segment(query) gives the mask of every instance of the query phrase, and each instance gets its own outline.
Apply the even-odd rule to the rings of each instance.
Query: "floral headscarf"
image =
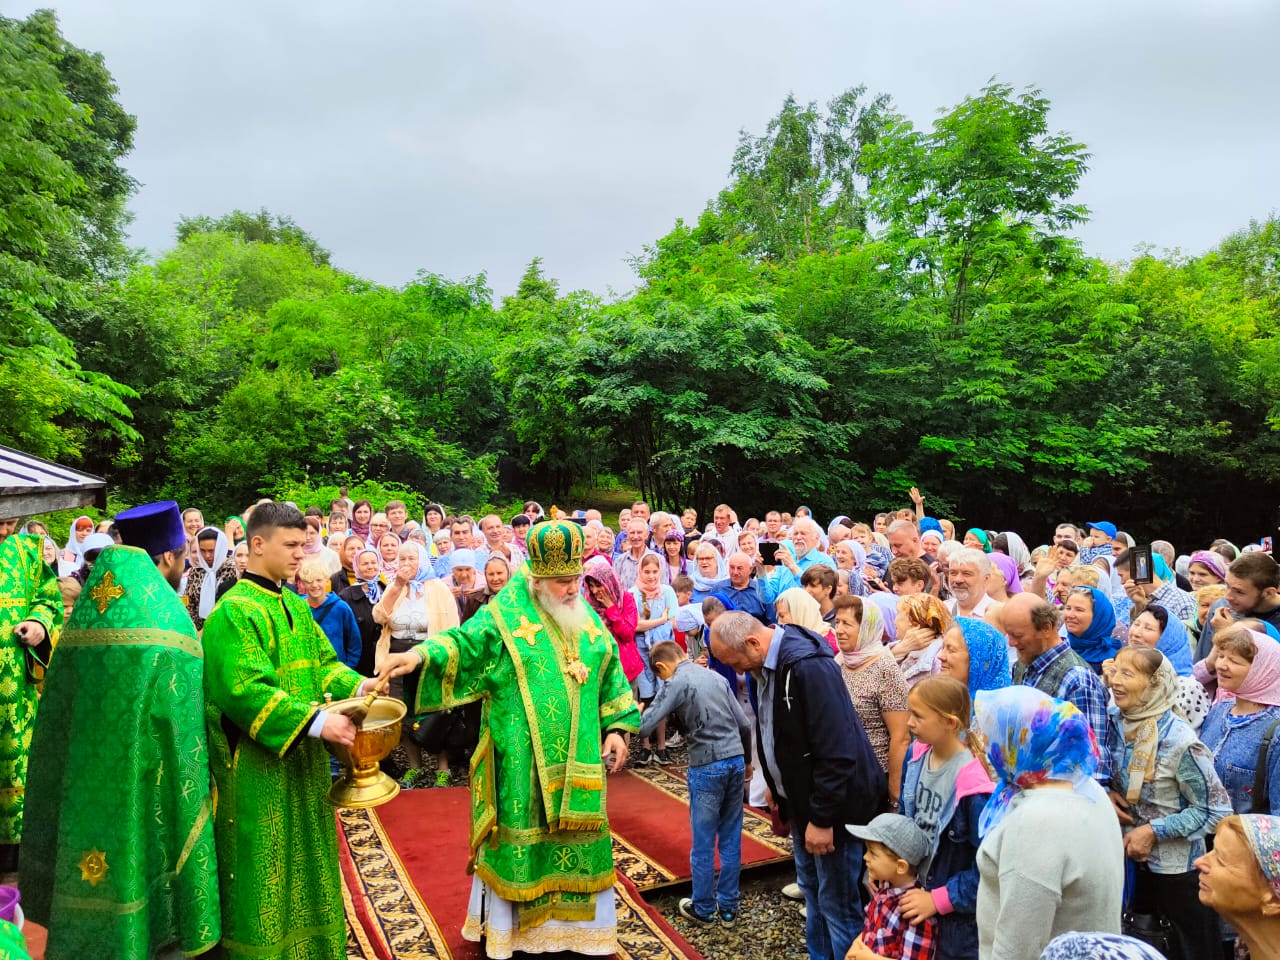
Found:
[[[1250,814],[1239,817],[1243,831],[1251,851],[1256,858],[1264,877],[1275,894],[1280,895],[1280,817]]]
[[[1106,801],[1106,795],[1092,778],[1100,760],[1099,745],[1087,719],[1074,704],[1051,697],[1033,687],[1017,685],[994,691],[980,691],[975,698],[975,723],[988,742],[988,757],[996,776],[997,786],[982,813],[979,824],[980,836],[986,836],[1006,815],[1012,802],[1024,788],[1052,780],[1071,782],[1076,791],[1094,801]]]
[[[983,620],[969,617],[958,617],[957,621],[969,652],[969,669],[968,686],[971,699],[980,691],[1003,689],[1011,684],[1008,643],[1004,635]]]
[[[357,553],[352,568],[358,572],[360,558],[367,554],[373,555],[378,563],[379,574],[372,580],[357,579],[357,585],[361,587],[371,604],[376,604],[381,597],[384,589],[381,579],[382,562],[380,553],[372,548],[366,547]]]
[[[1087,933],[1071,932],[1060,935],[1051,941],[1040,955],[1040,960],[1164,960],[1164,955],[1144,942],[1125,935],[1109,933]]]
[[[611,602],[606,606],[613,606],[619,602],[623,592],[618,578],[611,564],[601,554],[591,558],[585,563],[582,590],[583,595],[589,604],[599,613],[603,613],[603,609],[597,601],[588,586],[588,581],[593,580],[603,585],[610,594]]]
[[[1200,550],[1193,553],[1190,557],[1188,565],[1198,563],[1207,568],[1218,578],[1219,582],[1225,582],[1227,572],[1225,559],[1219,554],[1213,551]]]

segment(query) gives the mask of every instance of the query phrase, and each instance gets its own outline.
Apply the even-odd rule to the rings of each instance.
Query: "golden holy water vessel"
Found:
[[[379,768],[379,762],[390,754],[400,740],[402,720],[406,712],[406,705],[396,698],[377,697],[376,693],[369,696],[346,699],[326,704],[324,710],[345,714],[358,722],[354,743],[349,747],[325,741],[327,749],[344,767],[343,774],[329,787],[328,800],[338,808],[367,808],[381,805],[396,796],[400,789],[399,784]],[[357,721],[361,712],[365,712],[362,723]]]

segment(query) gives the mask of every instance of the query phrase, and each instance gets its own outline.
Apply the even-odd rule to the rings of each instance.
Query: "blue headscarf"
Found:
[[[1008,655],[1008,643],[1004,635],[983,620],[970,617],[958,617],[957,621],[961,629],[969,654],[969,671],[968,682],[970,697],[975,697],[979,691],[1001,689],[1010,685],[1011,671]]]
[[[1091,595],[1093,603],[1093,618],[1085,633],[1079,636],[1068,632],[1068,638],[1072,649],[1089,663],[1096,664],[1114,656],[1121,646],[1120,641],[1112,636],[1117,621],[1110,596],[1095,587],[1082,586],[1073,589],[1072,594],[1079,590],[1088,590]]]
[[[1016,685],[999,690],[980,692],[975,699],[975,723],[988,742],[988,757],[996,776],[997,784],[980,817],[979,834],[984,837],[1005,816],[1013,799],[1025,788],[1050,780],[1072,782],[1076,792],[1096,802],[1107,802],[1106,794],[1092,777],[1100,759],[1099,745],[1087,719],[1074,704],[1054,698],[1033,687]]]
[[[407,541],[400,549],[400,553],[410,546],[417,548],[418,554],[418,568],[414,578],[408,583],[408,597],[415,598],[422,596],[424,589],[424,585],[428,580],[435,579],[437,575],[431,558],[428,551],[424,545],[415,541]]]
[[[890,643],[896,642],[896,619],[899,596],[888,592],[876,591],[869,594],[866,599],[879,607],[882,614],[885,636]]]
[[[1162,632],[1156,647],[1169,661],[1171,665],[1179,676],[1192,676],[1191,642],[1185,626],[1172,612],[1167,610],[1167,623]]]
[[[1175,580],[1175,575],[1170,569],[1164,557],[1158,554],[1153,554],[1152,560],[1154,572],[1159,579],[1163,581],[1171,581]]]
[[[688,576],[692,579],[694,586],[694,595],[699,598],[703,598],[725,588],[728,584],[728,575],[726,557],[710,540],[705,540],[699,543],[699,550],[705,542],[716,553],[717,565],[717,573],[714,578],[709,579],[703,575],[696,561],[696,549],[694,562],[688,566]]]

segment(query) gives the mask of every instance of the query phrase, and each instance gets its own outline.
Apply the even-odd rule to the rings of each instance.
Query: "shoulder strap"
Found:
[[[1280,719],[1276,719],[1269,725],[1260,742],[1256,767],[1251,812],[1257,814],[1270,814],[1270,799],[1268,793],[1268,771],[1269,749],[1278,729],[1280,729]]]

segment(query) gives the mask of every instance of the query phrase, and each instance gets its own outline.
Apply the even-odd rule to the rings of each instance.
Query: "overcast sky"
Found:
[[[385,284],[401,285],[422,269],[458,278],[484,271],[499,298],[511,292],[529,260],[538,255],[563,288],[625,293],[634,282],[626,259],[669,230],[677,217],[693,220],[723,185],[740,129],[760,133],[788,94],[822,103],[857,83],[886,94],[920,126],[994,77],[1017,86],[1038,85],[1052,102],[1051,125],[1087,143],[1094,156],[1078,197],[1093,213],[1081,235],[1092,254],[1123,260],[1142,242],[1195,253],[1280,206],[1280,7],[1278,0],[1019,0],[844,0],[833,2],[506,2],[219,0],[69,0],[53,4],[70,41],[103,54],[139,127],[129,169],[142,185],[133,200],[133,242],[156,254],[171,245],[179,216],[264,208],[291,216],[333,252],[335,264]],[[9,17],[51,4],[23,2],[0,5]]]

